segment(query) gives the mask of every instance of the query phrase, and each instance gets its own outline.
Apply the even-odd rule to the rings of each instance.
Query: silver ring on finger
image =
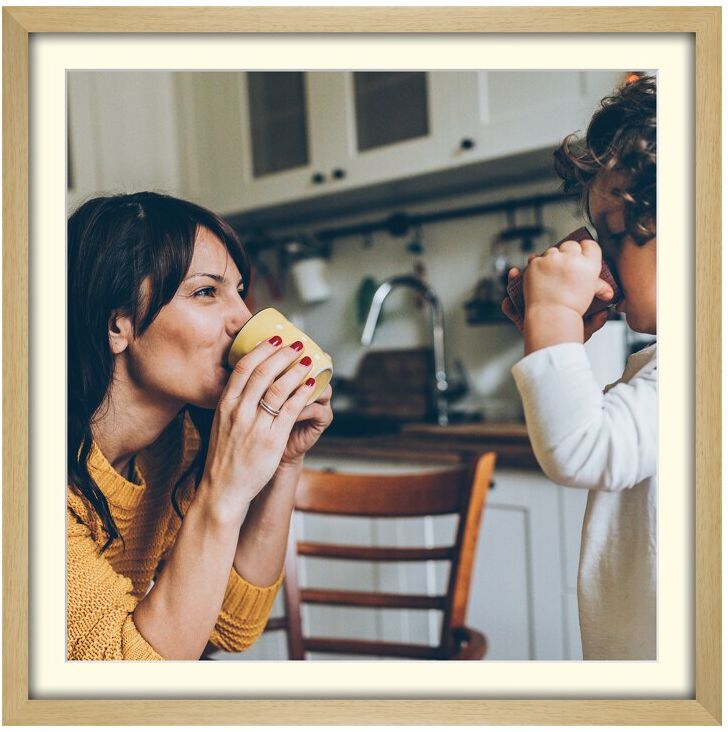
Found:
[[[280,414],[280,410],[276,410],[269,405],[261,398],[259,402],[259,406],[266,412],[272,416],[276,417]]]

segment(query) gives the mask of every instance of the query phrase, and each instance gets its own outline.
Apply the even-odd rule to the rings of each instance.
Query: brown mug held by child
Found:
[[[600,278],[612,287],[615,296],[609,302],[595,297],[587,310],[584,314],[584,318],[588,318],[597,313],[619,303],[622,298],[622,293],[616,279],[605,260],[603,258]],[[524,269],[508,283],[507,294],[513,306],[519,317],[523,318],[525,310],[525,304],[523,288]],[[554,245],[558,246],[566,241],[575,241],[580,242],[587,239],[593,239],[592,235],[584,226],[568,235]]]

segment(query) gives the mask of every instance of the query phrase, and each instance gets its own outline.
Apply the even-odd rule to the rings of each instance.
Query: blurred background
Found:
[[[583,133],[597,104],[625,78],[625,71],[585,71],[197,72],[121,71],[68,71],[68,212],[94,194],[154,190],[193,200],[223,215],[238,231],[253,261],[253,277],[247,301],[252,311],[273,305],[309,334],[333,356],[335,422],[307,463],[324,470],[418,469],[440,449],[496,450],[498,462],[482,525],[467,620],[489,636],[488,659],[581,659],[575,593],[576,567],[585,494],[551,484],[541,472],[530,450],[519,397],[509,370],[524,350],[519,332],[499,313],[508,271],[586,223],[576,200],[563,197],[552,164],[553,149],[570,133]],[[619,377],[629,354],[647,344],[616,313],[586,346],[598,380],[605,385]],[[357,609],[356,622],[366,637],[384,637],[390,632],[438,634],[433,611],[411,611],[392,624]],[[285,643],[271,633],[245,654],[244,658],[285,658]],[[338,574],[359,587],[366,579],[331,563],[308,574],[322,582]],[[365,578],[380,589],[387,581],[407,585],[411,575],[403,573]],[[445,576],[431,561],[423,572],[432,592]],[[325,615],[317,621],[333,629],[352,625]],[[436,523],[419,528],[427,542],[437,539]],[[447,389],[436,389],[436,372],[445,370]],[[369,338],[362,338],[369,317]]]

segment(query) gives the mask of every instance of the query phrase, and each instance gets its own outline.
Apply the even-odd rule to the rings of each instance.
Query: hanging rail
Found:
[[[400,237],[405,235],[413,228],[432,223],[476,216],[481,216],[501,211],[511,211],[550,204],[567,202],[577,199],[575,194],[554,193],[511,199],[496,202],[427,213],[411,214],[404,212],[396,212],[385,218],[353,224],[348,226],[324,228],[315,231],[311,234],[327,247],[335,240],[352,236],[369,236],[376,232],[385,231],[391,235]],[[283,246],[291,237],[280,238],[263,236],[259,238],[255,237],[247,239],[247,246],[254,252]]]
[[[347,226],[322,229],[315,232],[315,236],[324,241],[331,241],[349,236],[361,235],[366,236],[378,231],[387,231],[393,236],[404,236],[412,228],[431,223],[490,214],[490,213],[542,206],[548,204],[574,200],[577,196],[555,193],[507,200],[498,202],[429,213],[409,214],[402,212],[395,213],[386,218]]]

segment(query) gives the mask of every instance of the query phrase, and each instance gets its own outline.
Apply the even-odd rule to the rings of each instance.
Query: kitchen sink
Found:
[[[325,433],[330,436],[353,437],[375,436],[391,434],[397,434],[405,421],[399,419],[376,416],[364,415],[354,412],[335,411],[333,421]]]

